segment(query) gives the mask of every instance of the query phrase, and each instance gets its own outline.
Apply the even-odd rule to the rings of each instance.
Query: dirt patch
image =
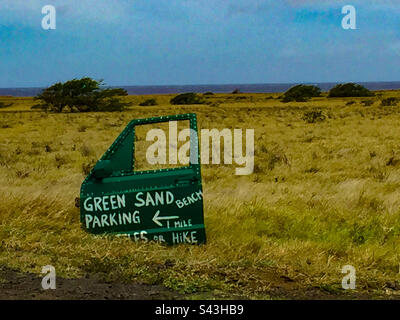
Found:
[[[159,299],[168,300],[182,299],[181,295],[177,293],[160,286],[156,285],[112,283],[108,283],[92,277],[73,279],[56,278],[56,290],[43,290],[41,284],[42,278],[34,274],[26,273],[21,273],[5,267],[0,267],[0,300],[14,300],[18,299],[27,300],[56,300],[60,299],[75,300],[147,300]]]
[[[93,276],[88,276],[84,278],[68,279],[57,277],[55,290],[44,290],[41,285],[42,277],[29,273],[22,273],[4,266],[0,266],[0,300],[113,300],[177,300],[190,299],[190,295],[183,295],[158,285],[150,285],[135,283],[129,283],[107,282]],[[263,296],[273,299],[306,300],[343,300],[400,299],[400,288],[392,288],[388,287],[386,294],[369,292],[346,291],[340,292],[330,292],[321,288],[315,287],[304,288],[287,277],[277,276],[271,279],[271,286],[263,292]],[[210,292],[203,295],[202,299],[236,299],[241,300],[247,298],[242,296],[233,294],[228,295],[224,294],[218,294],[214,295]]]
[[[256,281],[250,285],[258,295],[264,299],[293,300],[400,300],[400,290],[388,288],[386,290],[347,290],[335,288],[311,286],[305,286],[303,282],[295,281],[286,276],[280,275],[275,272],[271,272],[270,277],[270,283],[268,287],[263,290],[261,290]],[[213,297],[219,299],[245,299],[247,297],[223,294],[220,296]]]

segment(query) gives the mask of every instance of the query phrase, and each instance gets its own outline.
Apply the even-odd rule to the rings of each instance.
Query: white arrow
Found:
[[[161,222],[160,221],[160,220],[164,220],[177,219],[180,217],[178,216],[171,216],[163,217],[159,217],[160,212],[158,209],[154,216],[152,220],[158,225],[161,226],[163,226]]]

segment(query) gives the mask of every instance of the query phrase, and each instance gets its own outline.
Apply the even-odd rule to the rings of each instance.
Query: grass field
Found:
[[[81,277],[87,274],[97,274],[111,281],[131,281],[162,285],[186,294],[188,298],[317,298],[326,295],[394,298],[400,293],[400,106],[382,107],[379,99],[386,97],[400,97],[400,91],[382,91],[374,98],[316,98],[304,103],[280,103],[277,94],[217,94],[209,97],[210,105],[171,106],[168,102],[172,95],[155,96],[160,106],[142,107],[136,106],[148,96],[128,96],[134,105],[128,111],[111,113],[71,113],[55,114],[29,110],[36,103],[30,98],[0,98],[4,102],[14,102],[12,106],[0,110],[0,264],[23,271],[40,273],[42,266],[50,264],[56,268],[58,275],[69,278]],[[155,244],[137,244],[126,239],[88,234],[80,228],[79,212],[74,203],[85,175],[131,119],[196,112],[200,128],[246,128],[255,130],[255,167],[252,176],[235,176],[235,165],[202,165],[207,245],[166,247]],[[357,289],[350,293],[341,287],[343,265],[353,265],[357,271]],[[323,121],[310,124],[303,119],[304,112],[320,109],[327,118]],[[364,100],[375,100],[371,106],[364,106]]]

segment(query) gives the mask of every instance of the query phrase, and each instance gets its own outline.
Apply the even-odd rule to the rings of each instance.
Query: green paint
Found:
[[[201,179],[199,147],[197,137],[190,137],[191,150],[195,152],[197,163],[191,163],[186,167],[167,169],[140,171],[134,171],[134,152],[135,126],[163,122],[186,120],[190,120],[190,128],[197,132],[196,114],[183,114],[154,118],[140,119],[131,121],[111,146],[96,164],[82,184],[80,195],[81,221],[83,228],[94,234],[102,234],[106,233],[126,235],[136,241],[156,241],[161,243],[174,244],[184,243],[201,244],[206,242],[203,212],[203,199]]]

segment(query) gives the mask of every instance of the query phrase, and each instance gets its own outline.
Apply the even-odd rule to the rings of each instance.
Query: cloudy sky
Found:
[[[275,83],[353,81],[400,81],[400,0],[353,0],[349,1],[333,0],[78,0],[0,0],[0,87],[16,87],[47,86],[55,82],[86,76],[104,80],[110,85],[220,84],[225,83]],[[57,11],[57,30],[43,30],[41,24],[43,16],[41,8],[46,5],[54,5]],[[349,4],[355,6],[357,13],[357,30],[344,30],[341,24],[343,16],[342,7]]]

